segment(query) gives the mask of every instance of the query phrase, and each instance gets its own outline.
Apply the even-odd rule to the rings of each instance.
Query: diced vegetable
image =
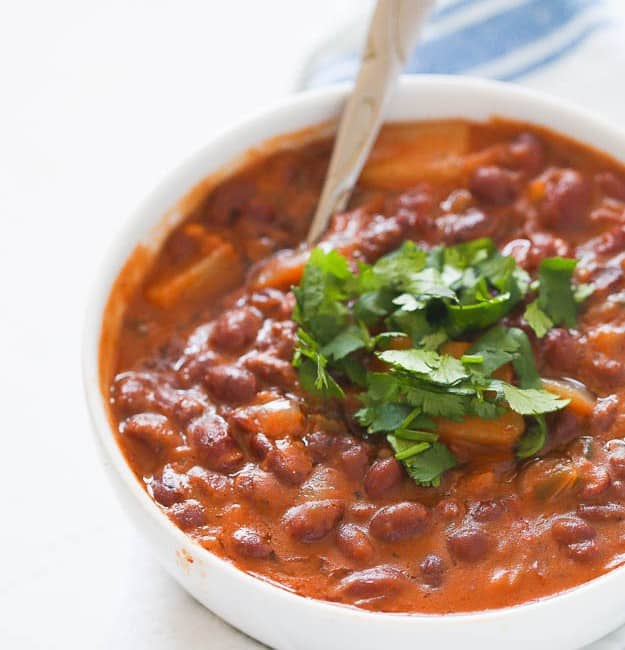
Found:
[[[474,416],[466,416],[463,420],[458,422],[444,418],[435,418],[436,430],[442,440],[448,443],[462,442],[502,448],[512,448],[518,441],[525,429],[525,421],[522,416],[512,411],[506,411],[496,419],[485,419]]]

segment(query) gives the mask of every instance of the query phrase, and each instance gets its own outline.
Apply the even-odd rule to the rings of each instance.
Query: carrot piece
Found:
[[[475,416],[468,416],[459,422],[443,418],[434,418],[437,426],[436,431],[444,442],[456,443],[471,443],[488,446],[510,448],[517,443],[525,429],[525,422],[522,416],[512,411],[506,411],[496,419],[488,420]]]
[[[241,279],[243,271],[240,258],[230,243],[223,243],[201,259],[175,275],[152,285],[146,290],[146,296],[149,301],[161,308],[168,309],[185,297],[200,293],[208,295],[234,287]]]
[[[470,342],[460,341],[447,341],[441,346],[440,351],[442,354],[446,354],[451,356],[459,360],[468,350],[472,345]]]
[[[568,407],[572,412],[583,417],[586,417],[592,414],[596,401],[594,397],[583,385],[571,382],[552,379],[542,379],[542,384],[544,389],[557,395],[562,398],[571,400]]]
[[[278,255],[271,259],[261,270],[253,283],[255,289],[269,288],[275,288],[287,289],[300,283],[306,262],[308,261],[309,251],[298,252]]]

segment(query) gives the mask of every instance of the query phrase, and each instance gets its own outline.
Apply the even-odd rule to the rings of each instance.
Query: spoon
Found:
[[[434,0],[378,0],[370,25],[359,72],[355,85],[342,114],[329,167],[319,202],[307,236],[307,245],[314,246],[324,233],[332,215],[345,208],[380,128],[387,101],[414,45],[419,31]]]

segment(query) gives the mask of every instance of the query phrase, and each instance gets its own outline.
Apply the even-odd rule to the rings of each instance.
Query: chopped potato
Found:
[[[240,258],[230,243],[223,243],[199,260],[172,277],[157,282],[149,287],[146,291],[146,296],[149,301],[162,308],[166,309],[171,307],[183,298],[201,292],[205,295],[209,295],[232,288],[241,281],[243,272]]]
[[[448,123],[396,124],[387,126],[381,131],[370,157],[361,174],[360,183],[365,186],[396,190],[408,187],[419,181],[431,178],[443,178],[457,175],[463,170],[462,157],[468,150],[469,142],[469,125],[453,122]]]

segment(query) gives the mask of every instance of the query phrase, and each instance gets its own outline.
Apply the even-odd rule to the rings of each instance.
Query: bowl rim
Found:
[[[533,611],[562,606],[585,594],[591,601],[605,588],[625,579],[625,565],[616,567],[606,573],[572,588],[534,600],[500,608],[439,614],[371,611],[352,606],[300,595],[269,581],[247,573],[228,561],[210,552],[176,526],[154,503],[133,473],[116,440],[107,415],[105,395],[101,392],[99,378],[99,350],[103,313],[114,282],[133,249],[149,235],[151,227],[163,221],[166,216],[161,209],[154,215],[152,206],[161,204],[170,196],[172,206],[204,178],[232,161],[224,157],[216,168],[205,169],[199,178],[194,178],[209,154],[244,129],[254,129],[271,119],[279,123],[283,117],[298,111],[320,112],[324,106],[339,105],[347,96],[352,83],[342,83],[296,94],[275,102],[250,114],[217,133],[205,144],[167,174],[131,213],[118,229],[96,270],[84,320],[82,343],[82,365],[83,385],[94,434],[104,465],[112,469],[126,490],[154,524],[180,548],[191,546],[200,557],[207,571],[222,571],[234,587],[255,589],[287,606],[298,605],[316,609],[322,613],[346,617],[362,622],[369,620],[414,621],[436,625],[445,625],[495,621],[508,623]],[[558,111],[564,118],[585,126],[594,132],[603,145],[598,146],[570,135],[564,130],[552,129],[605,153],[613,138],[622,147],[625,164],[625,131],[588,111],[546,94],[511,84],[471,77],[446,75],[405,75],[400,80],[394,101],[402,102],[401,95],[410,91],[429,92],[459,92],[478,93],[492,101],[516,99],[529,104],[538,111],[548,112]],[[181,193],[171,189],[178,186],[187,188]],[[459,119],[480,120],[463,116],[459,108]],[[308,125],[315,127],[322,121],[316,120]],[[496,108],[489,114],[498,115]],[[429,118],[411,118],[416,121]]]

